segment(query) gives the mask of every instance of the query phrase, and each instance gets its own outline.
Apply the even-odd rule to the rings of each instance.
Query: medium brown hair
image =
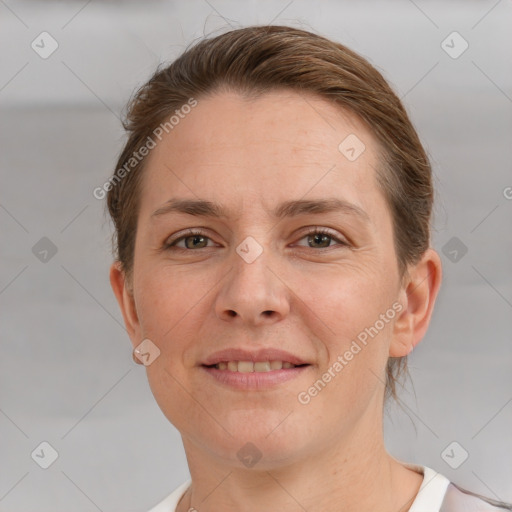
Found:
[[[254,97],[279,88],[314,94],[351,112],[364,121],[377,140],[381,151],[379,166],[376,170],[378,183],[390,210],[393,222],[394,242],[400,278],[406,278],[408,265],[417,263],[430,244],[430,221],[433,199],[432,173],[429,161],[416,132],[402,104],[381,74],[365,59],[343,45],[310,32],[285,26],[254,26],[231,31],[213,38],[199,41],[168,66],[159,68],[130,100],[123,125],[128,134],[128,140],[119,157],[107,197],[108,209],[115,226],[114,243],[116,258],[131,283],[139,204],[140,186],[145,160],[133,161],[131,171],[125,165],[149,139],[157,127],[193,98],[197,99],[224,89]],[[406,357],[388,358],[385,399],[391,396],[397,400],[395,382],[407,370]],[[121,180],[118,171],[125,169]]]

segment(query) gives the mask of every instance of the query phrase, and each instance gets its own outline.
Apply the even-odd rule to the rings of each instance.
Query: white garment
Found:
[[[408,512],[499,512],[505,510],[512,510],[512,506],[497,507],[473,494],[468,494],[453,484],[444,476],[429,467],[405,463],[402,464],[422,474],[424,478],[417,495]],[[191,483],[190,479],[177,488],[161,502],[148,512],[175,512],[177,504],[185,493]]]

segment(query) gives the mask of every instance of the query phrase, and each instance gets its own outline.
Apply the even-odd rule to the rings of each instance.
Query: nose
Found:
[[[279,321],[286,317],[290,308],[289,302],[290,292],[279,273],[279,265],[273,264],[267,250],[263,251],[254,261],[246,260],[238,253],[234,251],[231,263],[232,267],[225,277],[218,292],[215,305],[216,314],[221,320],[247,325],[255,326],[274,323]]]

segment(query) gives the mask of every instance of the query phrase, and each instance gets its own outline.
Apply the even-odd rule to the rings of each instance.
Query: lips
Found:
[[[213,366],[220,362],[239,361],[250,361],[255,362],[278,361],[287,362],[297,366],[306,365],[310,363],[297,356],[288,352],[278,349],[272,348],[253,350],[238,348],[231,348],[216,352],[207,357],[201,364],[204,366]]]

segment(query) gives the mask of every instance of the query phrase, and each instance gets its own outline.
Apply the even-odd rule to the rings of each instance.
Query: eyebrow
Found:
[[[293,217],[306,214],[319,214],[333,212],[341,212],[355,216],[366,222],[371,222],[369,215],[362,209],[358,206],[345,200],[337,198],[325,198],[327,199],[307,200],[294,200],[286,201],[277,206],[271,213],[276,218]],[[186,199],[172,198],[159,208],[152,213],[151,218],[171,213],[183,213],[195,216],[201,216],[219,218],[229,218],[229,211],[218,203],[204,200]]]

